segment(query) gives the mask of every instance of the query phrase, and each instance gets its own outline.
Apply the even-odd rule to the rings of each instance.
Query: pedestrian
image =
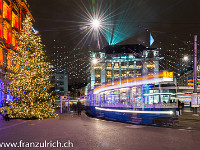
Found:
[[[5,117],[5,121],[9,121],[11,119],[9,118],[10,112],[10,106],[7,104],[5,107],[6,114]]]
[[[77,105],[78,115],[81,115],[82,108],[82,104],[81,104],[80,100],[78,100]]]
[[[182,108],[181,103],[178,99],[178,107],[179,115],[181,115],[181,110]]]

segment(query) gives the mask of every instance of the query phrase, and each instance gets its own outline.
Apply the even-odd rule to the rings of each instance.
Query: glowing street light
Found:
[[[96,19],[92,20],[92,24],[91,22],[93,28],[95,29],[99,29],[101,22],[100,24],[100,20]]]
[[[92,64],[96,65],[98,62],[98,61],[95,57],[92,61]]]
[[[190,60],[189,59],[188,56],[184,56],[183,60],[186,61]]]

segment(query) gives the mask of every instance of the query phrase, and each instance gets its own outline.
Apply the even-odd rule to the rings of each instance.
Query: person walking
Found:
[[[82,108],[82,104],[81,104],[80,100],[78,100],[77,105],[78,115],[81,115]]]
[[[5,106],[6,115],[5,116],[5,121],[9,121],[11,119],[9,118],[10,112],[10,108],[8,104],[7,106]]]

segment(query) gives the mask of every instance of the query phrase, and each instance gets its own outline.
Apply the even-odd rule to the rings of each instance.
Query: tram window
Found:
[[[153,104],[158,104],[159,102],[159,95],[154,95]]]
[[[168,103],[169,103],[169,95],[161,95],[161,100],[163,104]]]

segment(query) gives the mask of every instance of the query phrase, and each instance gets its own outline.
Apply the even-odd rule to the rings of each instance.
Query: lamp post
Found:
[[[192,107],[194,107],[193,112],[195,114],[197,114],[197,109],[199,106],[197,91],[197,35],[194,35],[194,75],[193,79],[194,85],[194,89],[192,97]]]

